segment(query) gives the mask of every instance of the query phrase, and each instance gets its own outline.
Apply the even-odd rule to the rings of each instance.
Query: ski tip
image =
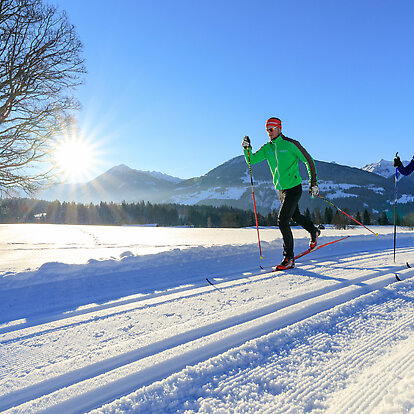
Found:
[[[399,274],[395,274],[395,276],[397,281],[401,281],[401,280],[398,275]]]
[[[206,277],[206,281],[218,291],[223,294],[223,292],[214,284],[207,278]]]
[[[406,263],[407,267],[410,268],[412,267],[410,265],[407,261]]]

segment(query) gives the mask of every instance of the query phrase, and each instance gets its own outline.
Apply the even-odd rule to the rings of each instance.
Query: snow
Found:
[[[204,190],[185,195],[180,196],[180,195],[175,196],[169,199],[169,202],[190,205],[194,205],[202,201],[213,199],[234,199],[239,200],[246,191],[245,187],[217,187],[206,190]]]
[[[378,194],[382,194],[380,195],[384,194],[386,190],[382,187],[375,187],[375,185],[369,185],[368,188],[373,191],[377,193]]]
[[[396,201],[400,204],[403,204],[410,203],[414,202],[414,197],[406,194],[404,194]]]
[[[171,176],[160,172],[154,171],[144,171],[144,172],[149,174],[156,178],[171,182],[171,183],[176,184],[177,184],[181,182],[185,180],[178,177]]]
[[[393,227],[372,227],[378,237],[359,227],[346,230],[326,229],[321,233],[320,244],[350,234],[348,239],[303,256],[289,272],[272,273],[269,268],[281,260],[282,244],[278,228],[260,228],[263,258],[259,258],[256,229],[212,229],[87,226],[28,225],[1,225],[0,260],[0,411],[8,413],[332,413],[414,413],[414,269],[405,265],[414,261],[413,230],[398,227],[396,264],[393,260]],[[308,236],[303,229],[293,228],[297,253],[307,248]]]
[[[366,165],[367,166],[362,167],[362,171],[363,170],[388,178],[395,176],[395,172],[396,168],[393,165],[393,161],[389,161],[382,159],[378,161],[378,162]],[[410,161],[402,161],[403,165],[407,165]]]
[[[254,178],[254,185],[255,187],[263,185],[273,185],[273,181],[271,180],[259,180],[256,178]],[[242,183],[246,184],[251,185],[251,179],[249,171],[246,171],[242,177],[241,178]]]
[[[329,198],[333,199],[338,198],[354,197],[358,197],[357,195],[344,192],[344,188],[345,190],[357,187],[362,187],[360,186],[351,184],[341,183],[334,183],[331,181],[325,181],[321,180],[319,183],[319,189],[327,194],[328,194]]]

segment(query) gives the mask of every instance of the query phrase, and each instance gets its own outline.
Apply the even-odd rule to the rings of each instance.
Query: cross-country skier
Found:
[[[283,270],[294,267],[294,242],[292,232],[289,223],[291,219],[300,225],[310,233],[311,239],[309,245],[310,249],[316,247],[320,232],[310,220],[300,213],[298,205],[302,192],[302,179],[299,173],[298,160],[305,162],[309,176],[309,191],[312,197],[320,194],[317,182],[317,174],[315,164],[312,158],[299,142],[283,135],[281,122],[279,118],[272,117],[267,120],[265,125],[270,141],[262,146],[257,152],[252,154],[250,140],[246,135],[242,142],[246,162],[249,162],[248,155],[249,150],[251,165],[267,160],[269,166],[273,176],[273,181],[281,203],[277,223],[282,234],[284,251],[283,250],[284,260],[274,269]]]
[[[397,168],[400,173],[406,176],[410,174],[414,171],[414,156],[410,163],[408,164],[404,167],[397,153],[394,159],[393,166]]]

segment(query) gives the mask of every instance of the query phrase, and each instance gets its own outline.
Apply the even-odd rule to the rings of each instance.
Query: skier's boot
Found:
[[[314,249],[315,248],[317,244],[317,240],[321,232],[320,230],[316,228],[316,232],[311,235],[311,239],[309,243],[309,247],[310,249]]]
[[[273,266],[273,270],[277,271],[290,269],[295,267],[294,259],[292,258],[289,259],[285,257],[283,261],[278,265],[274,267]]]

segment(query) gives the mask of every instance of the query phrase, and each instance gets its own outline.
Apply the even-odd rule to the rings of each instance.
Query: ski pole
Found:
[[[349,215],[341,209],[331,202],[323,197],[319,194],[318,195],[319,197],[345,215],[357,223],[362,226],[375,235],[378,236],[378,233],[373,232],[373,231],[355,219]]]
[[[257,232],[259,249],[260,255],[260,259],[263,259],[262,255],[260,239],[258,222],[256,206],[255,199],[254,190],[252,173],[251,168],[250,155],[249,148],[247,148],[248,162],[250,177],[251,181],[252,195],[253,200],[255,217],[256,223]]]
[[[395,177],[395,192],[394,211],[394,264],[396,261],[396,235],[397,215],[397,186],[398,172],[398,168],[396,168]],[[398,151],[396,154],[396,158],[398,155]]]

